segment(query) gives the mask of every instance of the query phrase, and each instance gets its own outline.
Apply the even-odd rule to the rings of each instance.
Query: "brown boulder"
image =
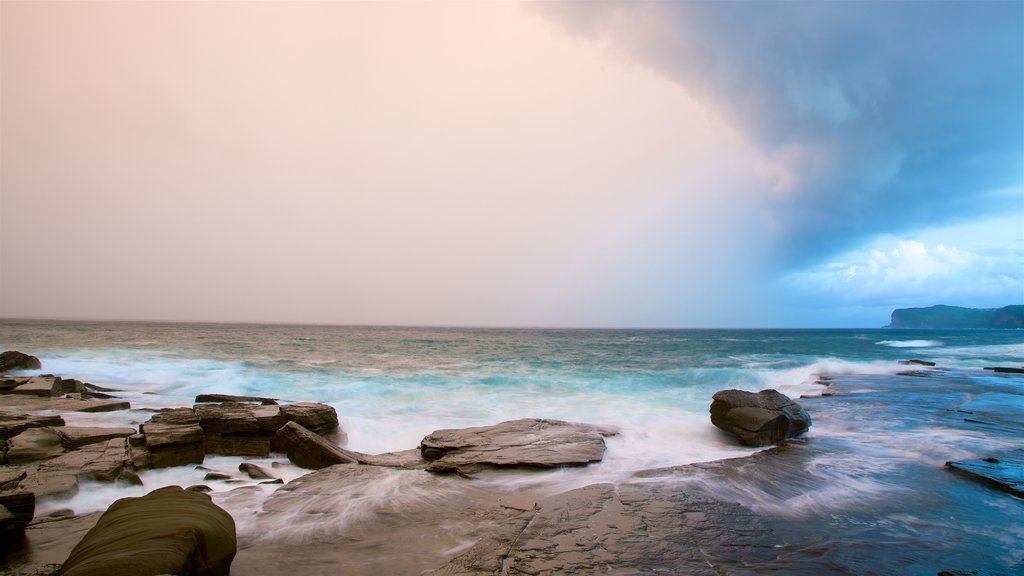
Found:
[[[104,576],[112,574],[131,574],[135,576],[153,576],[164,574],[199,576],[227,576],[237,548],[234,520],[205,494],[184,490],[175,485],[155,490],[142,497],[121,499],[112,504],[71,553],[61,569],[62,576]]]
[[[40,361],[37,357],[16,351],[6,351],[0,354],[0,373],[12,370],[32,370],[41,369],[42,365]]]
[[[777,390],[769,389],[755,393],[734,389],[718,391],[714,396],[710,409],[712,424],[725,431],[735,434],[743,444],[751,446],[764,446],[778,443],[785,439],[797,436],[805,432],[811,426],[811,417],[802,407]]]

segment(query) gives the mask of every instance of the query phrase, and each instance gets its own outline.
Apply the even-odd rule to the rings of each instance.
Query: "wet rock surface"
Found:
[[[720,391],[714,394],[710,410],[712,424],[725,431],[736,435],[742,443],[751,446],[767,446],[804,433],[811,425],[810,415],[798,404],[780,392],[770,389],[755,393],[732,389]]]
[[[510,468],[514,467],[549,468],[568,466],[582,466],[602,460],[606,448],[604,438],[616,432],[595,426],[555,420],[533,419],[521,419],[501,423],[493,426],[437,430],[421,440],[420,449],[423,458],[429,462],[427,467],[429,471],[441,473],[453,472],[470,474],[489,468]]]
[[[229,514],[212,502],[208,496],[173,486],[155,490],[143,497],[122,499],[111,505],[73,550],[60,570],[63,576],[106,576],[112,574],[130,574],[141,576],[168,574],[214,576],[228,575],[237,547],[234,521]]]
[[[1024,498],[1024,449],[1023,449],[978,459],[946,462],[946,467],[965,476],[979,480],[999,489]]]

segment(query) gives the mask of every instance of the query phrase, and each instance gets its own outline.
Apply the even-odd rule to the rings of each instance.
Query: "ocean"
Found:
[[[817,451],[798,470],[780,471],[791,486],[740,482],[716,487],[722,494],[762,513],[820,523],[826,541],[841,541],[851,535],[919,548],[924,559],[938,547],[954,558],[999,575],[1024,570],[1024,506],[1020,500],[956,477],[942,468],[946,460],[981,457],[991,451],[1022,447],[1020,437],[1002,428],[977,430],[944,424],[944,415],[988,390],[998,390],[1009,398],[1024,399],[1024,378],[993,374],[982,367],[1024,364],[1024,330],[595,330],[356,327],[277,325],[26,321],[0,320],[0,349],[27,352],[42,359],[43,371],[115,389],[135,410],[70,416],[69,425],[136,425],[150,416],[143,408],[190,406],[198,393],[222,393],[328,403],[337,409],[348,449],[371,454],[410,449],[432,430],[492,424],[523,417],[552,418],[615,427],[604,462],[587,467],[536,475],[504,475],[491,481],[549,484],[558,489],[626,479],[639,471],[751,455],[756,449],[739,446],[710,424],[708,409],[715,391],[732,388],[754,391],[773,387],[801,401],[815,419],[805,441]],[[77,513],[103,509],[111,502],[140,488],[98,486],[67,501],[42,503],[42,511],[71,507]],[[201,473],[186,468],[143,473],[146,489],[165,483],[200,483]],[[258,532],[258,500],[233,504],[223,495],[243,534]],[[911,357],[934,361],[942,370],[922,379],[898,374],[913,368],[898,363]],[[816,398],[825,389],[815,384],[820,374],[834,377],[840,392],[836,397]],[[915,492],[921,481],[938,483],[926,490],[948,490],[945,503]],[[898,573],[928,573],[927,565],[897,559]],[[240,459],[208,458],[207,467],[236,466]],[[277,468],[287,481],[304,473],[287,465]],[[958,544],[947,550],[951,533]]]

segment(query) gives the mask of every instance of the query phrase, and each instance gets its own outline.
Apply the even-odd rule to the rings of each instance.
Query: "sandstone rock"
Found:
[[[77,449],[83,446],[105,441],[116,438],[125,438],[133,435],[137,432],[132,428],[111,428],[89,427],[63,427],[56,431],[61,442],[66,449],[71,450]]]
[[[321,434],[337,430],[339,425],[338,417],[335,409],[327,404],[307,402],[288,404],[280,406],[280,411],[289,421],[294,422],[311,431]]]
[[[15,370],[32,370],[41,369],[42,365],[40,361],[37,357],[16,351],[6,351],[0,354],[0,373]]]
[[[0,412],[0,439],[4,439],[11,438],[30,428],[57,426],[64,426],[65,422],[60,416],[54,415],[37,415],[4,413]]]
[[[345,450],[333,445],[317,434],[312,432],[296,422],[288,422],[277,431],[277,440],[283,447],[290,461],[294,464],[304,468],[318,470],[334,464],[345,463],[358,463],[359,455]]]
[[[10,394],[26,395],[44,397],[55,397],[62,395],[62,380],[59,376],[45,375],[30,378],[22,384],[9,391]]]
[[[130,574],[138,576],[151,576],[167,574],[212,576],[227,575],[237,547],[235,527],[231,516],[217,506],[204,494],[172,486],[158,489],[142,497],[121,499],[111,505],[71,553],[61,570],[62,576],[104,576],[112,574]]]
[[[8,517],[5,521],[1,522],[0,535],[7,531],[21,531],[33,519],[36,499],[32,492],[21,490],[0,492],[0,506],[8,512]]]
[[[57,431],[49,427],[27,429],[20,434],[10,439],[5,454],[5,462],[9,464],[22,464],[51,459],[64,453],[64,449]]]
[[[0,377],[0,393],[7,393],[28,381],[30,377]]]
[[[202,463],[205,455],[203,431],[199,424],[199,419],[191,408],[176,408],[157,413],[149,421],[139,426],[145,438],[147,456],[145,466],[155,468],[169,467],[193,463]],[[133,458],[138,466],[138,458]]]
[[[84,383],[79,380],[65,378],[61,380],[61,394],[80,394],[86,391]]]
[[[120,480],[137,481],[137,477],[125,470],[128,457],[126,440],[121,437],[89,445],[46,461],[29,470],[25,479],[20,482],[20,488],[34,492],[37,497],[64,497],[73,496],[78,490],[79,481],[114,482]]]
[[[1024,449],[1002,453],[997,456],[982,459],[953,462],[946,462],[946,467],[965,476],[984,482],[996,488],[1024,498]]]
[[[224,402],[219,404],[197,404],[194,408],[204,432],[207,454],[213,454],[258,457],[265,457],[272,451],[284,451],[284,447],[277,445],[275,432],[289,421],[294,421],[305,427],[308,423],[318,434],[338,430],[337,412],[328,405],[316,403],[300,403],[282,406],[271,404],[260,405],[238,402]]]
[[[197,404],[194,409],[204,433],[209,434],[243,434],[247,433],[254,434],[259,431],[259,426],[250,405],[239,403],[224,403],[220,404]]]
[[[438,430],[425,437],[420,443],[420,452],[429,463],[427,469],[434,472],[453,472],[470,473],[488,467],[521,467],[548,468],[568,466],[581,466],[602,460],[605,450],[604,437],[615,432],[590,425],[553,420],[533,419],[521,419],[484,427]]]
[[[811,426],[811,419],[808,413],[786,396],[775,390],[765,390],[755,393],[732,389],[717,392],[713,397],[713,401],[710,408],[712,424],[725,431],[735,434],[743,444],[754,446],[763,446],[777,443],[787,438],[794,437],[806,431]]]
[[[0,469],[0,491],[11,490],[15,489],[21,481],[25,478],[27,473],[24,469],[6,466],[1,468]]]
[[[217,472],[209,472],[204,476],[204,480],[227,480],[232,479],[230,475]]]
[[[83,397],[82,404],[75,409],[74,411],[91,413],[116,411],[123,410],[127,410],[131,408],[130,402],[124,401],[104,401],[90,400]]]
[[[195,397],[195,403],[237,402],[256,402],[265,405],[273,405],[277,404],[277,399],[272,398],[249,396],[240,396],[224,394],[200,394]]]
[[[271,479],[275,479],[275,477],[259,466],[251,463],[244,462],[239,464],[238,470],[247,474],[252,479],[258,480]]]

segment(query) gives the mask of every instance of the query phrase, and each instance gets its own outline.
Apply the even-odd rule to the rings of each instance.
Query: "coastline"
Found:
[[[585,468],[548,471],[483,472],[473,479],[372,466],[341,464],[299,476],[267,496],[259,487],[247,486],[213,494],[215,502],[230,512],[239,526],[239,545],[232,574],[248,575],[279,574],[300,568],[304,574],[360,573],[445,574],[590,573],[597,569],[641,573],[663,570],[696,574],[843,573],[871,566],[875,571],[932,574],[945,570],[986,570],[986,574],[1013,573],[1024,556],[1024,534],[1001,528],[1024,511],[1022,500],[949,472],[924,446],[899,469],[872,469],[868,460],[860,472],[828,464],[852,448],[902,452],[924,438],[921,430],[906,431],[906,438],[857,438],[858,421],[886,418],[896,422],[913,414],[916,422],[975,435],[979,450],[994,453],[1013,448],[1024,431],[1015,412],[1024,401],[1020,376],[985,374],[987,390],[977,390],[976,373],[941,369],[910,370],[904,375],[842,375],[831,379],[831,396],[799,400],[815,417],[815,433],[745,457],[635,472],[631,477],[608,482],[589,482]],[[28,526],[21,550],[8,555],[4,574],[41,574],[69,550],[99,514],[77,517],[43,516]],[[914,517],[900,530],[849,511],[859,502],[886,509],[886,517]],[[941,562],[930,548],[948,539],[955,525],[959,543],[941,551]],[[961,518],[955,522],[927,518],[928,509]],[[836,527],[835,511],[846,513],[845,526]],[[968,419],[958,410],[969,403],[976,408]],[[983,557],[977,545],[985,540],[993,552]],[[979,396],[999,395],[998,402],[979,403]],[[933,533],[918,550],[922,531]],[[922,406],[922,394],[935,400]]]

